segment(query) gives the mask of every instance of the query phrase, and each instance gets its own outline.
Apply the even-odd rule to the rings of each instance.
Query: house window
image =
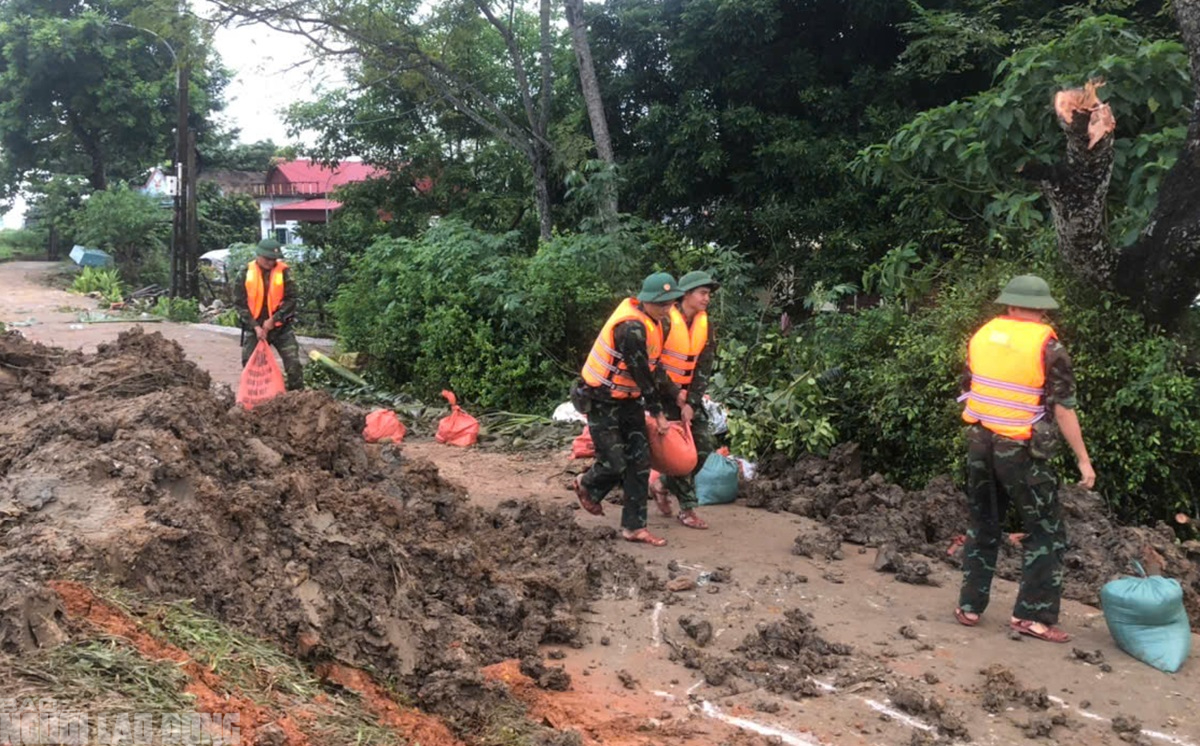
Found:
[[[283,244],[287,244],[288,240],[288,232],[287,228],[275,228],[275,238],[279,243]]]

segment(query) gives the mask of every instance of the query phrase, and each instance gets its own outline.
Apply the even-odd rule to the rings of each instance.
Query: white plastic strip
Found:
[[[701,712],[706,716],[739,728],[757,733],[764,736],[777,737],[790,746],[822,746],[822,742],[804,734],[793,732],[747,719],[725,714],[714,705],[704,700],[701,704]]]

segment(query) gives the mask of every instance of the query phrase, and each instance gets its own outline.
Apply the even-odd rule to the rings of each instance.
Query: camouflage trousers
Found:
[[[958,605],[965,611],[982,615],[988,604],[1005,518],[1011,504],[1015,503],[1023,524],[1023,572],[1013,616],[1049,625],[1058,623],[1066,542],[1055,476],[1046,461],[1031,457],[1027,443],[1000,436],[977,424],[968,427],[967,488],[970,522],[964,553],[964,578]]]
[[[695,409],[691,427],[691,431],[698,458],[696,467],[691,474],[680,477],[663,477],[663,484],[668,491],[678,498],[681,511],[695,509],[698,504],[694,480],[696,475],[703,467],[707,458],[714,451],[714,439],[711,422],[705,409],[701,406]],[[681,411],[672,401],[665,408],[668,419],[675,421],[682,419]]]
[[[283,364],[285,374],[287,391],[304,389],[303,376],[303,367],[299,345],[294,332],[289,324],[268,332],[267,341],[278,352]],[[253,330],[246,330],[243,335],[242,350],[242,365],[245,367],[258,343],[258,339]]]
[[[615,486],[622,485],[625,496],[621,522],[622,528],[632,531],[646,527],[650,463],[648,440],[646,434],[645,414],[640,400],[591,400],[587,415],[589,431],[595,447],[595,462],[581,480],[593,502],[600,503]]]

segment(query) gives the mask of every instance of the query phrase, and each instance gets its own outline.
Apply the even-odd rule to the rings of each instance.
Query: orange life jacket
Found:
[[[273,316],[283,302],[284,296],[284,272],[287,268],[286,264],[278,260],[271,272],[269,282],[269,289],[264,293],[262,274],[256,260],[249,262],[245,278],[245,285],[248,307],[254,319],[258,319],[261,314],[265,297],[269,317]]]
[[[641,310],[640,304],[634,298],[627,298],[618,307],[603,326],[590,352],[581,372],[582,377],[588,386],[608,388],[615,400],[641,397],[641,392],[629,371],[621,353],[616,350],[614,335],[615,327],[621,323],[634,320],[641,322],[646,329],[647,351],[651,371],[656,370],[663,347],[663,336],[661,326]]]
[[[997,434],[1018,440],[1026,440],[1031,437],[1033,425],[1045,416],[1044,389],[1046,374],[1044,363],[1044,349],[1048,340],[1056,337],[1054,330],[1046,324],[1008,317],[998,317],[984,325],[969,341],[968,362],[971,375],[971,390],[958,399],[966,402],[962,417],[967,423],[979,423]]]
[[[662,356],[662,364],[669,378],[684,389],[692,382],[697,361],[707,342],[708,334],[708,317],[705,311],[698,312],[690,327],[678,306],[672,305],[670,312],[670,330],[664,345]]]

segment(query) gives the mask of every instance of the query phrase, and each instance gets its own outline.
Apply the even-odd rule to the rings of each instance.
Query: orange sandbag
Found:
[[[441,394],[449,401],[451,408],[451,414],[441,419],[435,436],[437,441],[445,444],[463,447],[468,447],[476,443],[480,427],[479,422],[473,417],[462,410],[457,403],[455,393],[444,389]]]
[[[698,459],[694,442],[688,425],[679,421],[670,422],[670,428],[665,435],[659,435],[655,419],[647,414],[646,421],[647,436],[649,441],[651,454],[651,466],[667,476],[684,476],[690,474],[695,469]]]
[[[283,373],[268,342],[262,339],[257,345],[243,371],[239,383],[236,402],[248,410],[283,393],[285,389]]]
[[[581,435],[577,436],[573,441],[571,458],[576,459],[594,458],[595,454],[595,447],[590,434],[589,428],[586,425]]]
[[[367,415],[366,422],[363,432],[364,439],[369,443],[376,443],[387,441],[398,444],[402,441],[406,434],[406,429],[393,410],[380,408],[374,410]]]

